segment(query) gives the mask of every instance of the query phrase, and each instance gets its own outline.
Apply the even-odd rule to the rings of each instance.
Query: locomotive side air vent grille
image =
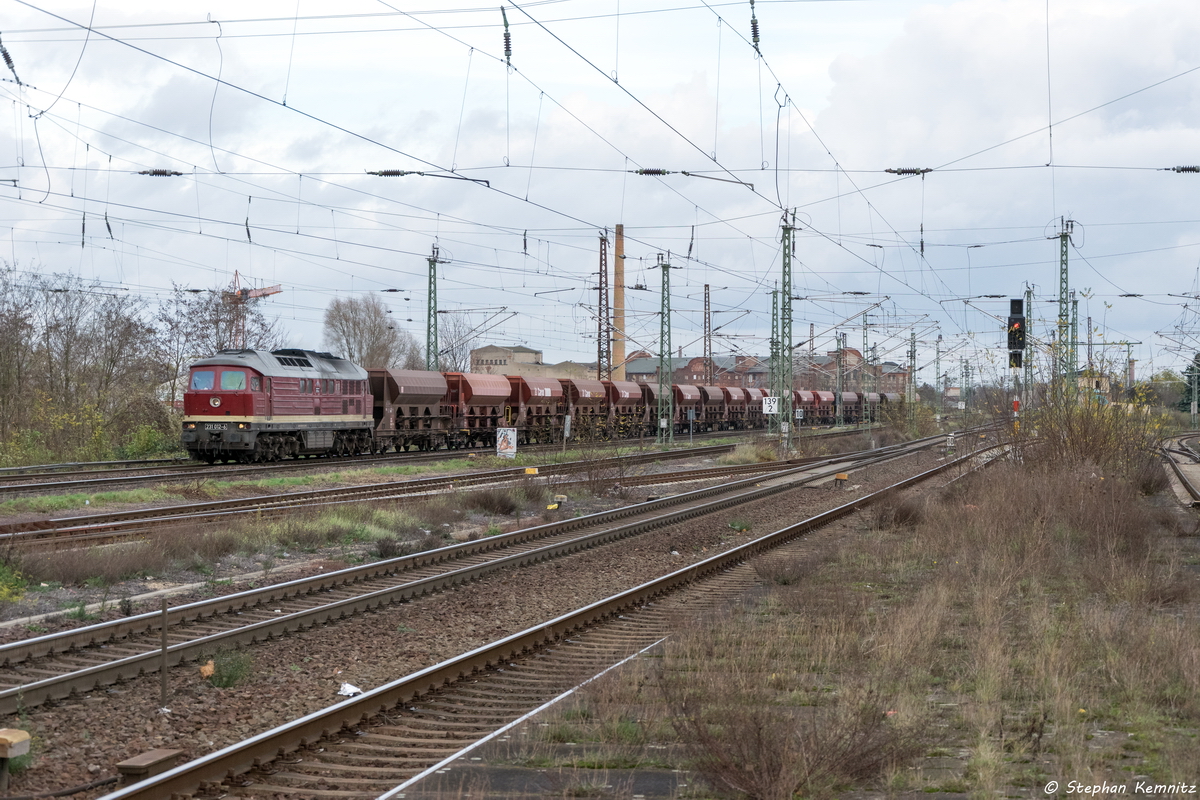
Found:
[[[312,367],[312,364],[307,359],[276,355],[275,357],[280,364],[288,366],[305,367]]]

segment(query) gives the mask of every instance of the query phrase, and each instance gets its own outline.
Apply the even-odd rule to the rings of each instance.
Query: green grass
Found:
[[[213,656],[214,672],[208,679],[210,684],[217,688],[230,688],[237,685],[250,677],[253,670],[253,658],[249,653],[242,651],[231,651],[221,651]]]
[[[593,449],[571,449],[563,453],[519,453],[515,459],[503,459],[491,456],[468,459],[447,453],[447,460],[418,465],[399,465],[346,469],[328,473],[300,476],[285,476],[244,481],[197,480],[183,486],[175,486],[102,492],[92,494],[76,493],[9,500],[0,504],[0,517],[27,513],[46,514],[122,504],[140,504],[166,501],[193,502],[197,493],[215,499],[226,493],[238,492],[256,488],[271,490],[294,488],[319,488],[346,483],[375,482],[397,477],[491,469],[515,468],[573,461],[584,461],[597,456]],[[635,447],[604,449],[604,456],[637,452]]]
[[[96,616],[87,612],[86,603],[81,601],[71,607],[65,614],[66,618],[82,621],[95,620]]]
[[[0,563],[0,602],[15,602],[23,597],[28,586],[28,582],[22,574],[10,564]]]
[[[173,499],[180,500],[182,496],[159,489],[146,488],[123,491],[113,491],[90,494],[76,493],[65,495],[52,495],[8,500],[0,504],[0,516],[30,513],[53,513],[63,511],[125,503],[149,503]]]

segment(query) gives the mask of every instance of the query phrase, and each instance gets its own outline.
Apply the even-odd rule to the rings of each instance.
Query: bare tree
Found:
[[[165,410],[154,398],[154,388],[168,373],[155,345],[155,332],[146,315],[143,301],[69,275],[44,274],[39,271],[20,275],[12,268],[0,272],[0,463],[28,463],[60,458],[104,458],[128,441],[140,429],[154,429],[167,442],[171,427]]]
[[[479,336],[476,327],[464,312],[439,312],[439,362],[441,370],[449,372],[468,372],[470,368],[470,351],[476,347]]]
[[[402,354],[396,365],[403,369],[418,370],[425,370],[425,355],[424,348],[418,339],[411,333],[404,330]]]
[[[236,347],[242,341],[245,348],[273,350],[283,345],[283,336],[276,329],[275,321],[268,319],[260,307],[263,298],[243,297],[221,289],[196,291],[176,285],[171,300],[161,307],[155,319],[161,337],[166,337],[168,351],[185,357],[181,361],[210,356],[221,350]]]
[[[188,314],[190,296],[182,287],[175,285],[171,297],[160,305],[153,319],[157,332],[156,349],[159,360],[166,367],[169,385],[164,397],[172,406],[183,397],[179,382],[189,363],[204,354],[196,353],[191,331],[192,323]]]
[[[326,309],[324,320],[324,340],[327,347],[350,360],[366,368],[420,368],[420,345],[412,335],[395,324],[382,300],[373,294],[349,298],[335,298]]]
[[[11,435],[25,427],[27,421],[29,388],[27,383],[32,367],[32,355],[35,348],[36,328],[32,321],[36,304],[36,293],[16,280],[13,266],[7,265],[0,275],[0,442],[7,441]]]

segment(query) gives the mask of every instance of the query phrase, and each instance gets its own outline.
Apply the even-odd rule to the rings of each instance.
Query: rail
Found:
[[[166,655],[169,666],[197,658],[216,647],[251,643],[475,580],[493,571],[534,563],[789,490],[795,485],[786,483],[763,487],[598,532],[378,590],[172,645]],[[653,513],[757,485],[763,478],[756,477],[599,513],[380,562],[180,606],[167,611],[167,626],[208,618],[269,602],[277,602],[420,567],[433,565],[647,513]],[[156,649],[0,691],[0,713],[13,713],[21,706],[29,707],[160,669],[163,653]],[[0,663],[8,665],[162,629],[163,614],[153,612],[0,646]],[[910,444],[872,451],[869,457],[830,459],[822,463],[839,465],[808,477],[808,482],[832,476],[856,461],[881,463],[916,449]],[[819,463],[792,466],[772,474],[772,480],[823,465]]]
[[[978,456],[975,452],[838,507],[647,583],[430,667],[314,713],[105,796],[102,800],[140,800],[188,793],[244,773],[404,703],[410,703],[413,698],[560,640],[576,631],[651,602],[662,595],[678,589],[870,505],[885,494],[913,485]]]

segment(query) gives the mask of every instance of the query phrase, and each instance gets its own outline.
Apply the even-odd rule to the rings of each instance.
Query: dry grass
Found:
[[[496,487],[473,491],[466,495],[464,499],[467,507],[489,514],[512,515],[520,508],[521,504],[518,494],[513,489]]]
[[[799,791],[811,797],[844,782],[876,779],[887,769],[922,752],[917,727],[895,716],[893,692],[869,681],[851,679],[834,690],[810,671],[814,660],[823,660],[836,645],[820,632],[813,641],[789,625],[751,620],[736,614],[728,619],[710,621],[702,630],[690,630],[668,643],[658,683],[672,718],[676,736],[683,744],[693,767],[716,790],[768,800],[786,800]]]
[[[435,498],[415,504],[383,502],[348,505],[320,511],[298,510],[280,518],[262,519],[250,515],[217,527],[198,524],[175,528],[149,539],[100,547],[44,553],[12,554],[13,563],[29,581],[75,585],[88,583],[111,584],[134,578],[165,575],[174,572],[190,572],[202,577],[212,575],[221,559],[237,554],[252,557],[262,554],[270,560],[279,549],[310,553],[331,546],[347,547],[377,543],[373,549],[376,556],[384,559],[384,553],[403,555],[448,544],[447,532],[462,515],[455,498]]]
[[[780,456],[778,448],[774,443],[763,440],[758,440],[753,442],[738,444],[733,450],[717,459],[717,463],[723,465],[746,465],[769,462],[779,460]]]
[[[1194,783],[1200,772],[1200,549],[1193,545],[1198,526],[1144,497],[1160,483],[1143,447],[1151,432],[1138,421],[1090,416],[1090,424],[1109,426],[1068,445],[1053,440],[1044,453],[1023,449],[1024,463],[1005,462],[922,503],[901,495],[877,503],[869,523],[824,559],[779,552],[756,563],[763,594],[727,613],[681,623],[657,659],[645,659],[626,674],[584,692],[569,724],[572,741],[596,741],[626,753],[668,752],[667,767],[695,771],[716,795],[759,798],[828,797],[852,791],[951,791],[983,796],[1040,794],[1047,780],[1132,784],[1135,774],[1156,783]]]

